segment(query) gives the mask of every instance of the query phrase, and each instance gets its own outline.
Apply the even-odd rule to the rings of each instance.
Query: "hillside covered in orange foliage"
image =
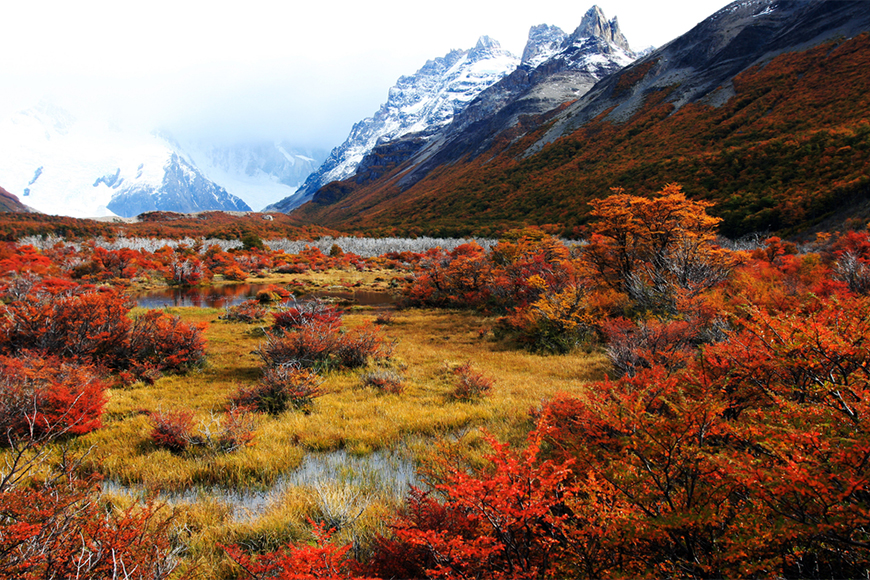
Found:
[[[212,238],[232,240],[240,240],[248,236],[266,239],[280,238],[309,239],[336,234],[333,230],[317,226],[300,226],[285,215],[280,213],[268,214],[253,213],[237,214],[216,211],[196,214],[184,214],[172,212],[150,212],[140,215],[137,220],[132,222],[124,220],[104,221],[49,215],[38,213],[22,213],[0,212],[0,240],[14,242],[24,237],[54,235],[69,239],[86,239],[100,236],[110,238],[115,236],[177,239],[186,238]]]
[[[490,235],[524,225],[537,225],[568,236],[580,235],[590,210],[589,201],[608,195],[612,187],[624,187],[644,196],[677,181],[691,198],[713,202],[711,213],[722,218],[721,233],[732,238],[759,230],[794,235],[826,221],[838,228],[847,217],[865,221],[870,215],[870,77],[870,33],[851,38],[835,40],[802,51],[785,53],[740,72],[731,82],[701,99],[678,107],[670,97],[682,89],[678,83],[645,91],[641,108],[621,118],[607,110],[579,128],[541,147],[545,135],[558,122],[564,125],[577,108],[571,106],[500,133],[487,153],[440,165],[407,189],[400,183],[411,162],[393,168],[385,177],[369,183],[344,182],[331,184],[330,195],[323,195],[291,214],[300,223],[316,223],[341,230],[381,234]],[[645,60],[609,78],[611,95],[627,93],[647,75],[656,75],[657,61]]]

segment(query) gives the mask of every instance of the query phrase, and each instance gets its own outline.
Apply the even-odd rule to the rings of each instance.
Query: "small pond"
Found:
[[[220,285],[196,287],[167,287],[154,289],[133,295],[138,306],[146,308],[181,307],[200,307],[221,308],[235,306],[247,300],[256,298],[257,293],[271,286],[266,284],[226,284]],[[352,304],[370,306],[381,306],[395,303],[395,298],[391,293],[368,290],[355,290],[351,288],[339,290],[321,290],[295,297],[302,299],[316,297],[335,300]]]

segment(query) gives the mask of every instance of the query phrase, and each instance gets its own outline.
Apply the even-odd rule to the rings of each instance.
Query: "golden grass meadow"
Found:
[[[220,546],[239,544],[257,550],[275,549],[289,542],[309,539],[309,517],[331,523],[339,530],[335,538],[365,549],[367,536],[386,530],[390,516],[402,502],[409,485],[426,485],[419,473],[430,453],[443,453],[445,445],[460,450],[473,462],[484,432],[521,445],[531,427],[531,413],[556,393],[582,394],[585,383],[603,378],[609,364],[603,353],[578,351],[569,355],[543,356],[507,346],[491,337],[492,318],[462,310],[404,308],[391,304],[360,306],[345,304],[344,327],[350,328],[379,319],[387,321],[380,328],[393,346],[392,357],[363,369],[323,372],[322,393],[307,411],[289,410],[277,415],[252,414],[254,438],[243,447],[228,454],[201,449],[175,453],[157,447],[150,439],[151,414],[185,408],[194,414],[195,432],[205,437],[217,431],[231,393],[260,379],[263,362],[257,353],[270,321],[243,323],[222,320],[223,308],[167,308],[187,322],[206,323],[207,363],[186,375],[166,375],[149,384],[141,381],[111,390],[102,428],[74,441],[78,453],[86,453],[85,467],[102,475],[104,498],[121,506],[148,499],[165,504],[166,513],[173,512],[185,570],[198,578],[230,577],[233,565]],[[313,291],[333,288],[387,291],[390,273],[333,271],[251,280]],[[452,400],[451,368],[467,363],[494,382],[489,395],[472,401]],[[380,368],[391,371],[403,383],[400,394],[383,392],[365,384],[364,375]]]

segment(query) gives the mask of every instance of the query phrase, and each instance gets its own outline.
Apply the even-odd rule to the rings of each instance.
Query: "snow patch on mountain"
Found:
[[[165,144],[153,135],[127,134],[108,124],[90,120],[78,120],[65,111],[46,103],[42,103],[36,107],[0,121],[0,172],[9,190],[30,207],[47,214],[81,217],[115,216],[107,207],[120,186],[161,183],[169,151]]]
[[[530,68],[534,68],[556,55],[561,49],[563,44],[568,36],[560,27],[544,24],[535,26],[532,26],[529,32],[529,36],[522,57],[522,64]]]
[[[446,55],[429,61],[413,75],[401,77],[388,93],[388,99],[374,115],[355,124],[346,141],[334,149],[320,168],[310,176],[296,194],[270,207],[287,212],[309,200],[320,187],[330,182],[344,179],[354,174],[360,163],[375,146],[414,133],[429,134],[446,125],[484,90],[515,70],[521,60],[501,47],[498,42],[484,35],[478,41],[475,47],[469,50],[453,50]]]

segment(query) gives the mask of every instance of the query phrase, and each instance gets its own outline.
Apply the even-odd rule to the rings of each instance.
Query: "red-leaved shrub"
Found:
[[[400,374],[394,371],[385,369],[378,369],[364,373],[361,377],[362,385],[367,387],[371,387],[382,393],[401,394],[404,389],[404,379]]]
[[[205,342],[202,336],[203,327],[183,322],[177,317],[154,310],[147,311],[132,321],[128,316],[132,304],[129,299],[113,290],[74,289],[48,290],[42,288],[0,307],[0,354],[12,355],[25,351],[45,353],[62,358],[113,370],[131,370],[143,377],[147,372],[183,372],[200,363],[204,357]]]
[[[452,372],[455,378],[454,386],[449,395],[453,399],[463,401],[469,401],[481,398],[489,394],[494,385],[493,380],[474,369],[469,361],[453,369]]]
[[[148,365],[162,372],[183,372],[201,363],[205,355],[205,341],[202,335],[203,326],[187,323],[176,316],[172,316],[156,310],[150,310],[137,317],[133,322],[128,341],[128,360],[137,366]]]
[[[296,363],[284,363],[266,369],[262,378],[257,384],[247,387],[241,387],[230,399],[231,405],[277,415],[289,408],[305,410],[311,405],[314,399],[322,394],[320,388],[321,380],[317,373]]]
[[[339,546],[329,542],[333,531],[325,529],[323,524],[313,523],[314,545],[306,544],[290,545],[283,549],[256,556],[252,556],[246,553],[238,546],[230,546],[224,548],[230,558],[240,566],[247,578],[258,580],[268,578],[274,580],[366,580],[365,576],[359,574],[359,564],[349,555],[352,545]]]
[[[0,352],[11,354],[26,350],[46,352],[56,356],[113,366],[123,348],[131,325],[127,314],[131,306],[129,299],[115,291],[72,290],[57,292],[41,291],[29,294],[0,307]]]
[[[218,318],[231,322],[249,323],[258,322],[264,320],[268,311],[256,300],[248,300],[231,307],[227,307],[225,313]]]
[[[268,366],[276,366],[288,363],[294,363],[304,367],[317,368],[356,368],[364,366],[371,360],[388,359],[392,352],[392,344],[386,341],[379,327],[367,323],[343,332],[336,323],[317,321],[308,321],[294,331],[267,335],[267,342],[259,348],[259,354]]]
[[[99,428],[106,400],[106,386],[91,366],[82,366],[53,357],[43,358],[35,354],[23,353],[16,358],[0,356],[0,438],[0,445],[20,440],[40,442],[66,435],[80,435]]]
[[[174,453],[182,452],[189,446],[192,437],[193,421],[193,412],[188,410],[180,410],[164,411],[151,412],[149,416],[152,426],[149,438],[156,447],[167,449]]]
[[[150,502],[122,510],[103,503],[93,482],[66,476],[43,484],[17,487],[0,492],[0,572],[0,578],[22,580],[65,579],[92,579],[163,580],[170,577],[178,564],[177,552],[172,545],[173,514],[161,506]],[[173,578],[187,578],[186,574]]]
[[[379,360],[388,359],[392,354],[393,343],[388,342],[378,326],[367,322],[349,330],[339,338],[335,351],[335,358],[339,366],[343,368],[357,368],[366,366],[370,360]]]
[[[492,451],[486,458],[490,464],[483,469],[471,471],[448,453],[437,459],[435,469],[439,475],[430,494],[412,490],[402,511],[391,526],[393,537],[376,542],[373,571],[388,577],[423,577],[456,580],[468,578],[517,579],[533,579],[572,576],[555,572],[560,560],[574,551],[570,501],[579,490],[571,481],[570,462],[541,461],[540,443],[530,436],[530,446],[518,453],[488,437]]]
[[[260,346],[258,353],[268,366],[277,366],[287,363],[294,363],[304,367],[314,367],[318,368],[328,366],[330,359],[336,348],[339,338],[339,328],[335,325],[310,322],[303,325],[295,331],[276,334],[267,334],[266,344]]]

